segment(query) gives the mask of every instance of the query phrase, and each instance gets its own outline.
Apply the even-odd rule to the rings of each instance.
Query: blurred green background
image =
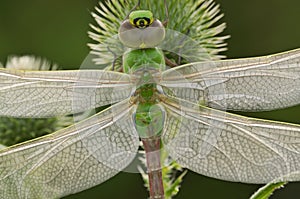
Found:
[[[15,54],[32,54],[45,57],[59,64],[62,68],[67,69],[79,67],[89,51],[86,43],[91,42],[87,35],[89,28],[88,23],[95,23],[90,15],[98,1],[93,0],[0,0],[0,62],[4,63],[8,55]],[[229,58],[246,57],[270,54],[300,47],[300,28],[299,24],[300,14],[299,10],[300,0],[239,0],[217,0],[226,16],[221,20],[226,22],[228,27],[224,34],[230,34],[231,38],[228,41],[229,50],[225,53]],[[176,199],[208,198],[212,199],[219,198],[246,199],[261,186],[227,182],[209,178],[189,171],[185,178],[180,192]],[[96,187],[75,195],[67,197],[68,199],[97,198],[105,199],[110,198],[125,198],[136,199],[147,198],[147,193],[144,188],[140,175],[121,172],[119,175]],[[244,115],[295,123],[300,123],[300,106],[277,111],[261,113],[248,113]],[[289,183],[285,189],[276,192],[272,199],[290,199],[299,198],[300,188],[300,183]]]

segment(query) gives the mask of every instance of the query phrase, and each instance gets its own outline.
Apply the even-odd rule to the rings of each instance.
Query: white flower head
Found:
[[[23,56],[9,56],[5,67],[10,69],[27,70],[56,70],[58,66],[55,64],[51,65],[51,62],[45,59],[41,59],[43,58],[27,55]]]

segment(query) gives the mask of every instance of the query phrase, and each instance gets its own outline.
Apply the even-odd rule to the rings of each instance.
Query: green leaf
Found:
[[[279,182],[277,183],[270,183],[262,187],[253,194],[250,199],[267,199],[272,195],[274,191],[278,189],[283,188],[286,183],[287,185],[287,182]]]

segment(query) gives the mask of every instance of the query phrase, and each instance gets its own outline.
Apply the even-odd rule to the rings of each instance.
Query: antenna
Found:
[[[135,10],[140,4],[140,0],[138,0],[137,4],[130,10],[125,19],[129,19],[128,18],[131,12]]]
[[[169,19],[169,14],[167,2],[168,1],[164,0],[165,12],[166,17],[163,23],[164,26],[166,27],[168,23]]]

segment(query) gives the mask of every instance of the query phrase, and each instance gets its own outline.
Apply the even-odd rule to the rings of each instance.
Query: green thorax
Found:
[[[157,104],[157,85],[153,79],[152,72],[159,72],[165,69],[165,62],[163,52],[157,48],[147,48],[143,49],[135,49],[127,51],[123,56],[123,71],[126,73],[137,73],[140,79],[137,83],[137,89],[135,93],[137,100],[138,105],[136,110],[135,117],[135,125],[138,133],[141,138],[152,138],[160,135],[162,131],[163,125],[163,119],[164,117],[163,112]]]
[[[135,125],[138,133],[141,138],[152,138],[160,135],[162,131],[163,125],[164,116],[160,106],[157,103],[157,85],[153,79],[152,72],[158,72],[164,70],[165,66],[164,56],[161,50],[154,48],[149,48],[145,49],[137,49],[131,50],[125,53],[123,57],[123,71],[126,73],[137,73],[140,79],[137,83],[137,89],[135,93],[137,104],[138,104],[135,115]]]
[[[156,48],[148,48],[144,49],[134,49],[127,52],[123,55],[123,71],[126,73],[134,73],[135,71],[145,69],[145,70],[150,69],[155,69],[159,71],[165,70],[165,63],[164,56],[162,51]]]

